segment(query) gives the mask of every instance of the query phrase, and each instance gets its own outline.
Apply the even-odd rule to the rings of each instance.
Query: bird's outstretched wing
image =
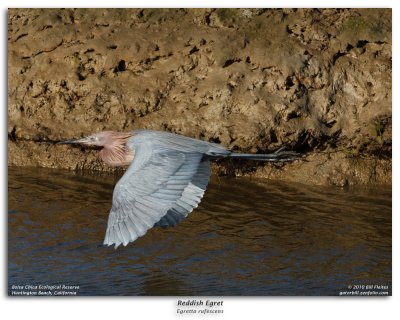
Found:
[[[184,218],[200,202],[207,184],[204,175],[209,173],[209,164],[207,160],[202,162],[203,153],[191,151],[187,152],[174,150],[161,145],[147,142],[135,144],[134,148],[135,155],[134,160],[126,172],[116,185],[114,190],[112,207],[110,212],[104,244],[117,247],[121,244],[126,245],[144,234],[158,222],[162,225],[171,224]]]

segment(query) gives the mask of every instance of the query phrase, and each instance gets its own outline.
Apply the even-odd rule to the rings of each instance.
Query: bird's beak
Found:
[[[68,140],[59,142],[56,144],[80,144],[89,145],[91,144],[91,140],[88,138],[87,137],[83,138],[74,140]]]

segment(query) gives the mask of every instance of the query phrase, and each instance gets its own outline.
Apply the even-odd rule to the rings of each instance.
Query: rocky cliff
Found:
[[[9,9],[8,14],[8,160],[10,166],[36,166],[60,168],[111,170],[97,159],[94,151],[53,144],[60,140],[76,138],[101,130],[127,131],[138,128],[164,130],[219,143],[238,152],[270,152],[284,145],[305,155],[304,159],[290,164],[280,165],[225,161],[218,161],[214,167],[215,173],[257,176],[318,184],[391,184],[391,9],[64,9]]]

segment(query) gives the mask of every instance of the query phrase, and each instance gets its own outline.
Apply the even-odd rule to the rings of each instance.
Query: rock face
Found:
[[[53,144],[60,140],[75,138],[102,130],[127,131],[138,128],[165,130],[201,139],[220,143],[238,152],[271,152],[283,144],[308,156],[304,160],[282,166],[268,164],[220,161],[214,167],[215,172],[223,174],[249,175],[319,184],[391,184],[391,9],[82,9],[10,9],[8,17],[8,161],[11,166],[41,166],[58,168],[111,170],[97,159],[94,151]]]

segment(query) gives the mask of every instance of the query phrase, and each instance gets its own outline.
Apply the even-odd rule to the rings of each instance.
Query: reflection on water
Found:
[[[115,174],[75,173],[57,170],[9,168],[8,262],[9,294],[13,285],[48,285],[63,284],[81,286],[78,295],[337,295],[351,284],[366,284],[388,285],[391,294],[391,188],[342,190],[262,180],[213,178],[201,205],[174,229],[153,228],[143,237],[126,247],[102,247],[114,184],[119,179]]]

